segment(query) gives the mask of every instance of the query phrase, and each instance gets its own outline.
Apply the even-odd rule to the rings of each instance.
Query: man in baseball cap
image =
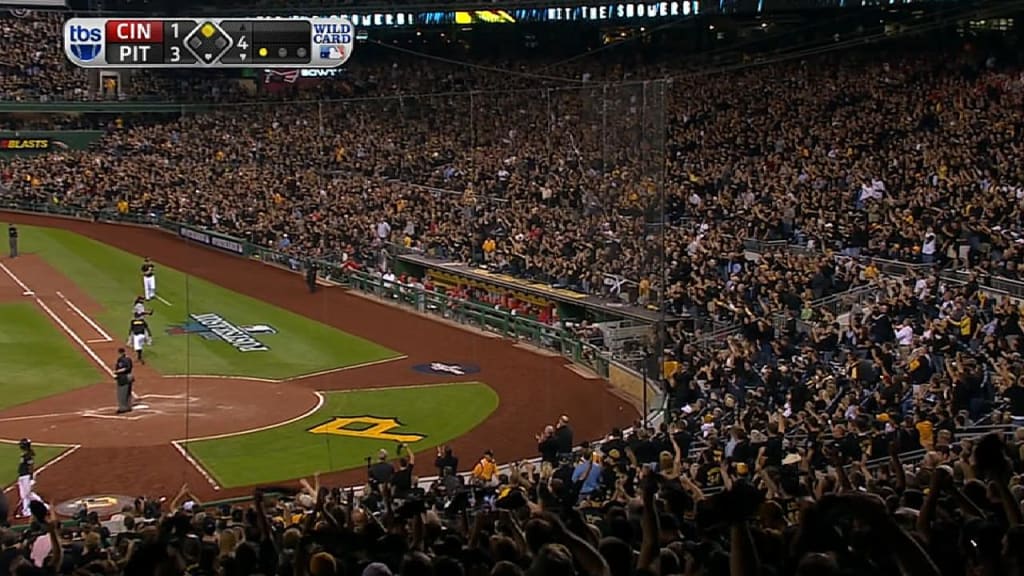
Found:
[[[26,518],[31,515],[30,504],[33,500],[42,501],[40,497],[34,493],[33,488],[35,483],[34,476],[34,451],[30,439],[26,438],[22,438],[19,442],[19,447],[21,450],[21,456],[18,468],[18,484],[20,501],[21,507],[19,517]]]

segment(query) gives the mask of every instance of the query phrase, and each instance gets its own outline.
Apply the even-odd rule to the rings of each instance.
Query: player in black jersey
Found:
[[[34,476],[35,471],[34,464],[34,458],[35,454],[29,439],[24,438],[18,443],[21,450],[21,455],[18,467],[18,482],[20,502],[20,513],[19,517],[26,518],[31,515],[30,504],[33,500],[41,500],[39,496],[34,493],[33,488],[35,483]]]
[[[129,330],[129,342],[132,348],[136,352],[137,360],[142,364],[146,364],[143,355],[143,349],[145,345],[151,343],[151,337],[148,325],[143,315],[136,315],[131,322]]]
[[[144,295],[145,300],[150,300],[156,297],[156,287],[155,266],[152,262],[149,257],[146,257],[141,267],[141,271],[143,279]]]

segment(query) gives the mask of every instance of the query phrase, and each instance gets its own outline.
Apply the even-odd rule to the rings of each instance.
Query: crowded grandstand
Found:
[[[499,462],[489,454],[380,455],[361,487],[335,486],[310,478],[295,486],[258,487],[243,501],[207,504],[189,492],[143,496],[108,519],[86,511],[68,523],[36,505],[32,523],[3,531],[0,574],[625,575],[1016,575],[1024,571],[1024,379],[1021,267],[1024,263],[1024,71],[1021,66],[1019,5],[985,3],[969,13],[942,7],[918,30],[913,18],[875,35],[855,16],[823,24],[811,15],[798,26],[728,15],[679,20],[710,39],[686,59],[669,49],[678,29],[663,24],[574,54],[570,48],[502,48],[449,31],[407,32],[366,42],[338,76],[314,79],[287,71],[259,70],[252,74],[142,70],[107,78],[68,64],[57,44],[40,49],[38,37],[60,38],[64,12],[13,12],[0,16],[0,127],[6,135],[89,129],[101,133],[87,146],[53,146],[41,153],[0,155],[0,209],[64,213],[108,222],[181,222],[282,253],[298,270],[314,259],[421,290],[446,290],[425,278],[396,277],[388,260],[402,254],[469,266],[641,310],[655,320],[629,360],[641,359],[647,412],[631,427],[611,429],[603,439],[573,435],[571,398],[551,426],[537,432],[537,459]],[[599,317],[566,318],[534,303],[518,302],[517,314],[574,331],[613,361],[620,350]],[[470,285],[446,288],[461,299],[508,307],[508,300]],[[97,106],[82,114],[70,102]]]

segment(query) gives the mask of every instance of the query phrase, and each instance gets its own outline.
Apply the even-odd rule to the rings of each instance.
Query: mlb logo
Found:
[[[103,29],[97,26],[91,26],[69,23],[65,29],[65,45],[68,56],[75,63],[87,63],[99,58],[103,51]]]
[[[345,50],[344,46],[336,45],[323,45],[320,50],[320,59],[341,60],[344,58]]]

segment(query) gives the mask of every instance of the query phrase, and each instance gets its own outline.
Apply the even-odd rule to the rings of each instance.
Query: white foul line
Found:
[[[171,303],[159,295],[157,295],[153,296],[159,301],[170,307],[173,306]]]
[[[58,297],[62,299],[66,305],[84,320],[102,337],[104,342],[111,342],[113,339],[106,331],[74,304],[61,292],[57,291],[56,293]]]
[[[238,380],[277,384],[296,381],[319,376],[374,366],[407,359],[407,354],[394,357],[347,366],[308,373],[282,379],[274,379],[244,376],[220,375],[198,374],[175,374],[163,375],[163,378],[180,379],[187,379]]]
[[[112,369],[104,363],[102,359],[61,319],[40,299],[36,296],[35,301],[75,342],[79,344],[86,353],[108,374],[113,378],[114,374]]]
[[[0,262],[0,267],[23,291],[23,295],[33,296],[36,294],[27,286],[16,276],[13,273],[6,265]]]
[[[33,446],[53,447],[62,448],[69,448],[73,447],[77,448],[81,445],[70,444],[66,444],[48,443],[32,441]],[[20,440],[15,440],[3,438],[0,438],[0,444],[20,444]]]
[[[70,411],[68,412],[59,412],[10,417],[0,418],[0,423],[12,422],[46,418],[55,418],[63,416],[81,416],[83,411]]]
[[[37,296],[34,297],[35,301],[80,347],[108,374],[113,378],[114,372],[86,343]],[[4,264],[0,262],[0,267],[21,287],[25,290],[26,295],[35,295],[35,293],[30,289]]]
[[[177,379],[203,379],[226,380],[232,380],[249,381],[265,383],[275,383],[273,384],[284,382],[280,380],[242,376],[211,375],[199,374],[172,374],[168,375],[163,375],[162,378]]]
[[[211,474],[206,471],[204,467],[199,464],[178,441],[172,441],[172,445],[182,456],[187,461],[205,478],[215,491],[219,491],[220,487],[211,475]]]
[[[79,449],[82,445],[69,445],[66,450],[53,459],[47,462],[37,469],[34,473],[37,475],[66,458]],[[15,483],[6,488],[3,493],[6,494],[13,490],[18,485]]]
[[[345,394],[365,392],[376,392],[398,390],[406,390],[430,388],[435,388],[476,384],[487,385],[479,381],[464,381],[462,382],[453,382],[435,383],[372,387],[358,388],[353,388],[324,391],[328,394]]]
[[[347,366],[294,376],[281,380],[281,382],[289,382],[326,375],[339,372],[347,371],[374,366],[407,359],[408,355],[400,355],[393,357],[387,358],[380,360],[366,362]]]

